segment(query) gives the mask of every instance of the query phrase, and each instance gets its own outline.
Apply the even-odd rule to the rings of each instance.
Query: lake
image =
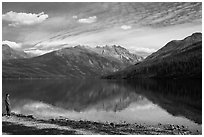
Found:
[[[202,130],[202,84],[201,80],[147,80],[142,79],[131,81],[117,81],[109,80],[87,79],[80,80],[76,79],[48,79],[44,80],[40,79],[32,80],[3,80],[3,91],[2,95],[3,99],[2,108],[5,113],[4,98],[6,93],[9,93],[13,112],[25,114],[31,114],[37,117],[43,118],[64,117],[77,120],[87,120],[105,122],[116,122],[137,123],[154,125],[159,123],[164,124],[175,124],[187,126],[190,130]]]

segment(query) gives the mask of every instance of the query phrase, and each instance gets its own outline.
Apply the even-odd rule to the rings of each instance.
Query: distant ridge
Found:
[[[122,69],[135,63],[141,60],[143,58],[128,52],[129,51],[121,47],[116,46],[112,46],[103,48],[103,53],[100,52],[102,48],[92,48],[84,46],[76,46],[62,49],[55,51],[39,56],[27,59],[20,59],[4,60],[2,65],[3,70],[2,74],[4,78],[76,78],[99,77]]]
[[[146,78],[202,78],[202,33],[195,33],[190,36],[189,36],[182,40],[174,40],[168,43],[163,47],[156,52],[147,57],[144,61],[131,66],[125,69],[103,77],[103,78],[114,79],[125,79]]]
[[[5,44],[3,44],[2,47],[2,60],[17,59],[28,58],[29,56],[29,55],[22,51],[12,49],[9,45]]]

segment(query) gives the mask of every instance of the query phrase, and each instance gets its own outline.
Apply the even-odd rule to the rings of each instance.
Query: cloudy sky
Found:
[[[7,43],[14,48],[29,51],[35,50],[39,52],[62,48],[64,47],[78,45],[78,44],[91,46],[114,45],[112,44],[120,45],[126,48],[138,51],[152,52],[160,48],[173,39],[182,39],[185,37],[190,35],[195,32],[202,32],[202,3],[139,3],[135,2],[131,3],[54,3],[6,3],[5,1],[2,5],[2,33],[3,43]]]

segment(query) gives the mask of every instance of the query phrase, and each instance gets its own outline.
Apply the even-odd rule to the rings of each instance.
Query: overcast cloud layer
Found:
[[[29,51],[29,49],[39,51],[50,51],[64,47],[78,45],[78,44],[92,46],[116,44],[123,46],[129,49],[141,51],[152,52],[160,48],[172,39],[181,39],[195,32],[201,32],[202,24],[202,3],[131,3],[4,3],[2,4],[3,10],[2,21],[3,19],[3,41],[17,44],[20,43],[17,47]]]

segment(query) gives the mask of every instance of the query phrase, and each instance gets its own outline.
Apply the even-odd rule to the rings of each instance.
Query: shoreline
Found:
[[[177,125],[167,124],[149,125],[145,125],[134,123],[136,124],[120,123],[121,124],[115,123],[106,123],[90,121],[81,120],[77,121],[78,120],[72,120],[65,118],[47,119],[49,120],[43,119],[38,119],[34,117],[32,116],[34,115],[26,115],[11,113],[13,114],[9,117],[4,114],[2,114],[2,134],[25,135],[25,134],[36,135],[61,135],[59,134],[68,135],[122,135],[200,135],[203,133],[197,131],[195,132],[190,131],[187,127]]]

